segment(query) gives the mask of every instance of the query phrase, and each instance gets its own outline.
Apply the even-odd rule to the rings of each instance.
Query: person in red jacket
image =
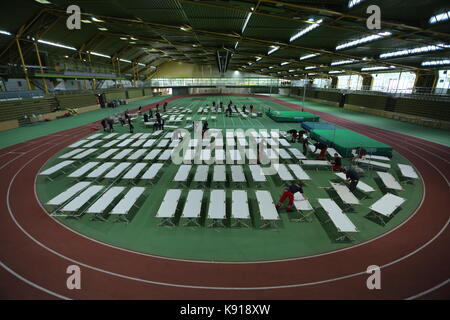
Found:
[[[318,157],[316,158],[319,160],[323,160],[325,159],[325,155],[328,148],[326,144],[322,143],[319,142],[314,144],[315,147],[314,154],[318,149],[321,150],[321,151]]]
[[[304,195],[302,186],[301,185],[297,183],[292,185],[285,189],[277,205],[276,206],[277,209],[279,209],[286,199],[289,199],[288,206],[286,207],[286,211],[292,211],[292,206],[294,202],[294,195],[296,192],[300,192],[303,196],[306,201],[307,199],[308,198]]]

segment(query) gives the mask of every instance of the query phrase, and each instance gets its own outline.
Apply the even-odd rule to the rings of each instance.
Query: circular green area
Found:
[[[143,253],[173,258],[214,261],[259,261],[303,257],[332,251],[365,242],[391,230],[400,224],[412,214],[421,202],[423,191],[423,186],[420,180],[402,184],[404,190],[395,194],[407,199],[385,226],[368,217],[370,211],[368,207],[387,193],[374,171],[367,171],[362,181],[370,185],[376,190],[367,197],[358,191],[354,194],[361,200],[361,204],[345,212],[360,232],[354,234],[355,242],[336,242],[337,232],[332,222],[326,222],[327,218],[325,212],[321,209],[317,199],[334,197],[339,206],[343,207],[336,194],[325,188],[330,186],[330,181],[341,181],[332,172],[324,170],[306,169],[312,180],[307,182],[304,190],[315,210],[312,216],[312,222],[295,222],[290,219],[299,217],[300,213],[291,213],[281,210],[279,228],[260,228],[262,223],[260,219],[258,205],[255,198],[255,190],[269,190],[275,202],[278,201],[284,187],[277,176],[270,176],[267,183],[258,188],[251,182],[242,188],[248,192],[250,210],[252,218],[250,228],[240,227],[230,227],[229,218],[225,223],[225,227],[208,227],[208,221],[204,221],[207,211],[211,187],[210,183],[201,186],[204,192],[201,223],[200,227],[183,226],[184,221],[179,221],[179,216],[182,210],[188,191],[198,187],[191,184],[188,188],[183,188],[175,227],[158,226],[161,221],[155,217],[167,190],[180,187],[172,181],[179,167],[169,162],[163,167],[161,176],[153,186],[141,183],[137,185],[147,187],[139,203],[139,209],[133,209],[129,215],[130,223],[116,222],[116,217],[105,215],[107,221],[91,221],[92,216],[84,213],[79,219],[60,217],[56,217],[59,221],[74,230],[96,240],[118,247]],[[272,129],[289,130],[298,124],[277,123],[266,116],[246,119],[213,113],[218,119],[209,121],[209,128],[235,129],[239,128]],[[252,104],[257,107],[264,105],[277,110],[289,110],[275,103],[256,98],[234,97],[200,97],[179,99],[170,103],[169,107],[180,106],[192,108],[194,121],[204,116],[194,112],[199,108],[221,99],[226,105],[230,99],[239,106]],[[77,168],[72,168],[52,181],[38,175],[37,192],[40,201],[49,212],[55,209],[45,205],[51,199],[77,182],[65,177]],[[409,162],[394,151],[390,171],[397,179],[401,180],[396,164]],[[232,187],[228,183],[225,189],[227,194],[227,217],[230,217]],[[45,169],[62,161],[58,156],[71,150],[64,149],[46,164]],[[135,132],[149,132],[138,118],[135,122]],[[243,165],[248,182],[252,180],[247,165]],[[102,180],[94,184],[109,186],[112,181]],[[118,126],[115,132],[126,133],[128,128]],[[132,187],[120,180],[113,185]],[[83,162],[94,161],[97,154]],[[350,164],[350,159],[344,159],[344,165]],[[294,147],[301,149],[299,144],[295,142]],[[232,176],[227,167],[227,177]]]

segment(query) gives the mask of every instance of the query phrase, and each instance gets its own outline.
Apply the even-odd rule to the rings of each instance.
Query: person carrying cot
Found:
[[[280,209],[281,205],[285,202],[286,199],[289,199],[288,206],[287,204],[286,211],[292,211],[292,206],[294,203],[294,194],[298,192],[300,192],[305,200],[308,198],[304,195],[302,186],[298,183],[296,184],[291,185],[285,189],[277,205],[276,206],[277,209]]]
[[[346,180],[342,181],[341,184],[345,184],[349,183],[349,189],[351,192],[355,191],[360,178],[360,176],[358,172],[352,168],[343,168],[342,167],[341,172],[345,173],[346,177]]]
[[[321,151],[318,157],[316,158],[319,160],[325,160],[325,155],[328,148],[326,144],[319,142],[318,142],[314,144],[315,147],[314,154],[318,149],[321,150]]]

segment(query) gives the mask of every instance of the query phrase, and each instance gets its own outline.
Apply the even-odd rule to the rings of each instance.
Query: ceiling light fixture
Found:
[[[277,49],[278,51],[280,47],[278,46],[271,46],[272,49],[268,51],[268,55],[269,55],[277,51]]]
[[[319,54],[310,54],[303,56],[298,59],[300,60],[304,60],[312,58],[321,55]]]
[[[441,50],[445,48],[450,48],[450,45],[440,44],[436,44],[438,45],[432,45],[426,46],[410,49],[406,49],[385,53],[378,56],[382,59],[394,57],[411,55],[415,54],[424,53],[428,52]]]
[[[91,17],[91,20],[95,22],[102,23],[106,21],[99,19],[95,17]]]
[[[320,26],[320,25],[323,21],[321,18],[320,20],[314,21],[313,24],[301,30],[290,38],[290,42],[292,42],[307,33],[311,31]]]
[[[445,65],[449,65],[450,63],[450,59],[446,59],[444,60],[425,61],[421,63],[422,66],[432,66]]]
[[[340,50],[345,49],[351,47],[357,46],[364,43],[370,42],[384,38],[384,37],[392,35],[392,33],[390,32],[380,32],[380,33],[372,35],[362,38],[345,43],[337,46],[335,50]]]

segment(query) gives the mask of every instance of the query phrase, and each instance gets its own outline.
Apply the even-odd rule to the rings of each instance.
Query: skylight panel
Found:
[[[376,34],[355,40],[336,46],[336,50],[340,50],[351,47],[358,46],[361,44],[370,42],[381,39],[384,37],[392,35],[392,33],[390,32],[383,32]]]
[[[323,21],[321,18],[320,20],[314,21],[314,23],[307,27],[301,30],[290,38],[290,42],[292,42],[307,33],[315,29],[320,26],[320,25]]]
[[[429,23],[432,24],[448,20],[449,18],[450,20],[450,11],[446,11],[448,12],[441,13],[431,17],[429,20]]]
[[[432,45],[414,48],[412,49],[406,49],[385,53],[380,55],[381,60],[382,59],[395,57],[411,55],[416,54],[429,52],[441,50],[445,48],[450,48],[450,45],[440,44],[436,44],[438,45]]]
[[[421,63],[422,66],[434,66],[445,65],[449,65],[450,63],[450,59],[446,59],[444,60],[425,61]]]

